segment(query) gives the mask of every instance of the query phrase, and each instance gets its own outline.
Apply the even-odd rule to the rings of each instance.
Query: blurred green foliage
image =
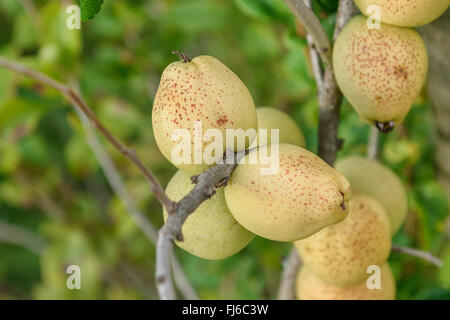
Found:
[[[106,126],[128,145],[133,147],[164,185],[176,171],[160,154],[153,139],[150,118],[152,102],[162,69],[177,58],[169,53],[175,49],[186,51],[191,56],[206,54],[215,56],[237,73],[248,87],[257,105],[274,106],[290,113],[305,133],[309,150],[317,151],[318,105],[316,87],[311,72],[304,32],[281,0],[147,0],[105,1],[96,17],[82,24],[82,30],[70,30],[65,27],[67,1],[29,1],[1,0],[0,8],[0,54],[30,66],[59,80],[79,87],[85,99]],[[12,244],[0,243],[0,298],[78,299],[83,298],[116,299],[155,298],[154,275],[155,249],[130,218],[120,201],[112,192],[95,157],[87,145],[81,125],[69,104],[57,92],[0,68],[0,221],[22,227],[46,240],[45,250],[39,255]],[[450,249],[445,231],[445,221],[448,216],[448,197],[436,181],[433,153],[435,133],[431,109],[425,94],[420,97],[403,125],[391,134],[381,138],[381,161],[394,169],[402,179],[408,191],[410,212],[405,225],[393,240],[397,243],[431,251],[445,260],[442,270],[409,256],[393,253],[390,259],[398,284],[398,299],[450,299]],[[275,297],[283,260],[291,245],[257,238],[239,254],[222,261],[204,261],[176,249],[185,271],[203,299],[266,299]],[[139,207],[156,226],[162,225],[161,208],[149,191],[146,182],[135,168],[105,143],[106,148],[123,175],[127,186]],[[348,104],[344,101],[339,136],[346,140],[339,156],[365,153],[369,127],[361,122]],[[337,1],[314,1],[314,9],[330,36],[334,24]],[[75,263],[82,268],[82,290],[67,290],[65,268]]]
[[[102,3],[103,5],[103,0],[77,0],[76,2],[80,8],[82,21],[87,21],[88,19],[92,19],[101,9]]]

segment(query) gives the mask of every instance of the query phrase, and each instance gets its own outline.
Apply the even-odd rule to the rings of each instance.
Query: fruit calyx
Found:
[[[191,62],[191,60],[186,53],[177,51],[178,50],[174,50],[173,52],[172,50],[172,54],[176,54],[179,58],[181,62],[186,63]]]
[[[395,126],[395,122],[393,121],[383,122],[375,121],[375,125],[376,127],[380,132],[385,134],[390,132],[394,130]]]
[[[341,195],[343,199],[342,204],[341,202],[340,206],[344,212],[345,211],[347,210],[347,205],[345,200],[344,193],[340,192]]]

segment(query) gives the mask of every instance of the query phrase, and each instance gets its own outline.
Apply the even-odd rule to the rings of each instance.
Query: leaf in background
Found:
[[[440,279],[442,283],[445,288],[450,289],[450,248],[449,246],[443,256],[443,260],[444,264],[439,273]]]
[[[320,0],[316,1],[318,2],[314,1],[312,6],[317,7],[327,12],[328,13],[332,13],[337,11],[338,5],[339,0]]]
[[[323,27],[329,38],[331,39],[333,35],[335,23],[336,21],[336,16],[335,14],[331,14],[321,21]]]
[[[46,226],[53,234],[47,237],[52,240],[40,258],[42,269],[42,282],[34,290],[33,295],[35,299],[92,299],[100,296],[102,264],[101,258],[90,241],[90,237],[74,227],[67,227],[60,225],[51,224]],[[66,283],[67,276],[64,272],[68,266],[73,264],[79,265],[82,271],[82,285],[83,290],[67,290]]]
[[[1,68],[0,71],[0,114],[3,102],[7,101],[9,97],[13,94],[14,86],[14,80],[13,73],[8,70]],[[0,124],[0,128],[2,127]]]
[[[69,141],[64,151],[65,159],[70,172],[78,179],[82,180],[85,179],[95,171],[98,167],[98,163],[87,143],[83,138],[77,135],[73,135]]]
[[[396,164],[405,164],[414,165],[418,160],[420,156],[420,147],[417,142],[405,139],[401,139],[391,140],[391,139],[386,142],[384,150],[384,155],[386,159],[389,163]]]
[[[422,206],[428,214],[427,215],[430,221],[435,226],[446,218],[448,213],[448,199],[446,194],[444,190],[437,181],[429,180],[431,181],[422,182],[420,186],[416,186],[415,191],[420,202]]]
[[[39,103],[34,103],[31,101],[17,97],[8,100],[0,106],[0,130],[10,127],[16,124],[27,120],[31,118],[36,118],[40,116],[47,108]]]
[[[253,17],[258,18],[265,18],[266,16],[270,16],[270,10],[271,12],[270,4],[266,1],[241,0],[235,0],[235,3],[238,8],[246,14]]]
[[[286,53],[282,60],[282,67],[285,74],[285,79],[292,81],[292,85],[290,89],[294,92],[301,95],[305,98],[308,98],[311,93],[311,90],[314,86],[313,78],[310,71],[309,62],[308,50],[306,44],[301,44],[299,43]]]
[[[241,49],[252,59],[257,59],[263,62],[268,58],[274,57],[278,55],[281,50],[279,40],[278,42],[277,36],[272,28],[266,24],[258,23],[254,23],[244,30],[242,34],[242,43],[243,45]]]
[[[101,9],[102,3],[103,5],[103,0],[79,0],[77,1],[80,7],[81,13],[81,17],[82,21],[86,21],[95,17],[95,16]]]
[[[433,287],[422,291],[417,297],[416,295],[415,299],[422,300],[450,300],[450,291],[437,287]]]
[[[18,145],[20,153],[20,157],[23,162],[27,164],[27,166],[31,166],[39,168],[45,168],[52,163],[51,159],[48,145],[42,137],[38,135],[28,135],[20,140]]]
[[[19,1],[13,0],[4,0],[0,1],[0,9],[9,15],[13,15],[21,11],[22,9],[22,5]]]
[[[39,28],[39,41],[41,46],[40,50],[44,50],[47,45],[51,45],[51,52],[50,56],[54,56],[57,61],[51,61],[52,63],[56,63],[60,62],[62,66],[66,67],[70,64],[76,62],[75,58],[80,54],[82,45],[81,38],[81,30],[75,29],[68,29],[65,25],[67,17],[67,13],[65,11],[65,7],[58,2],[48,2],[42,7],[41,12],[42,21]]]
[[[33,20],[23,11],[14,21],[14,25],[13,38],[12,40],[15,46],[20,50],[24,50],[32,48],[37,45],[37,31],[36,26]]]
[[[220,2],[214,1],[207,1],[185,0],[178,2],[174,2],[170,4],[165,12],[160,16],[160,22],[169,30],[171,29],[181,31],[187,34],[192,34],[203,31],[217,28],[227,23],[227,14],[228,8]]]
[[[20,155],[18,150],[17,145],[13,145],[3,140],[0,143],[0,175],[5,174],[10,174],[14,172],[17,168],[20,161]]]

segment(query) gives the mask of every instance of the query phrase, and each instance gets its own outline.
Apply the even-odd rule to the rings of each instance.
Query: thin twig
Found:
[[[319,91],[322,90],[323,86],[323,70],[320,59],[319,55],[314,45],[314,42],[312,36],[308,33],[306,37],[309,49],[312,71]],[[311,0],[304,0],[306,6],[311,9],[312,5]]]
[[[312,72],[319,91],[322,90],[323,84],[323,69],[320,56],[316,48],[313,37],[310,33],[307,33],[306,38],[308,45],[311,64]],[[304,0],[305,6],[310,9],[312,9],[312,4],[311,0]]]
[[[96,129],[101,132],[104,137],[123,155],[136,165],[136,166],[148,180],[151,190],[155,195],[159,202],[168,210],[172,210],[174,203],[168,198],[160,184],[153,174],[142,162],[134,150],[127,147],[121,142],[101,123],[93,112],[86,103],[82,100],[80,96],[74,92],[71,88],[41,73],[31,69],[23,65],[0,56],[0,65],[12,71],[29,77],[39,82],[47,85],[55,89],[61,93],[70,101],[82,111],[91,122]]]
[[[245,155],[246,151],[242,151],[235,154],[229,150],[227,151],[224,163],[218,164],[198,176],[194,179],[196,184],[190,192],[176,204],[175,210],[168,212],[168,218],[164,226],[160,229],[157,246],[156,267],[156,278],[157,286],[161,299],[167,300],[176,299],[176,295],[171,278],[170,259],[173,249],[173,244],[175,240],[182,241],[183,237],[181,231],[181,227],[188,216],[197,209],[200,204],[208,199],[215,194],[215,186],[223,185],[223,182],[228,180],[232,172],[241,158]]]
[[[174,282],[176,286],[181,292],[186,299],[191,300],[199,300],[199,298],[193,287],[186,276],[182,267],[178,259],[176,258],[174,253],[173,252],[171,263],[172,261],[172,265],[174,280]]]
[[[320,55],[323,62],[327,65],[331,67],[331,43],[317,16],[313,12],[313,11],[304,4],[303,0],[284,0],[291,10],[299,20],[305,28],[310,35],[314,43],[316,49]]]
[[[41,254],[45,247],[45,241],[39,236],[24,228],[20,226],[12,225],[4,222],[0,222],[0,242],[3,242],[19,246],[27,249],[39,255]]]
[[[325,70],[323,84],[322,88],[319,92],[319,103],[320,107],[319,114],[319,148],[318,155],[331,166],[335,163],[337,152],[342,144],[338,137],[339,116],[342,99],[342,94],[337,85],[333,69],[331,65],[325,65]],[[337,38],[341,30],[351,17],[357,13],[357,9],[352,0],[340,0],[336,20],[333,37],[333,41]]]
[[[375,126],[371,126],[369,136],[367,150],[367,157],[371,158],[372,159],[377,159],[379,147],[378,148],[379,139],[379,135],[380,135],[379,131]]]
[[[318,90],[323,90],[323,69],[321,64],[319,55],[316,49],[314,48],[311,36],[308,34],[306,38],[308,43],[310,56],[311,66]]]
[[[443,262],[438,258],[429,252],[424,251],[416,249],[393,244],[392,247],[392,251],[405,254],[422,259],[440,268],[443,266]]]
[[[112,160],[97,137],[89,121],[83,113],[76,107],[77,114],[81,121],[85,132],[87,141],[91,149],[95,155],[111,187],[120,200],[135,223],[144,234],[150,242],[156,245],[157,241],[157,230],[145,216],[143,212],[137,207],[135,202],[127,190],[122,178]],[[195,291],[189,282],[184,272],[175,256],[172,256],[172,267],[173,267],[175,283],[185,298],[191,300],[197,300],[198,297]]]
[[[286,260],[283,264],[283,270],[279,288],[277,299],[280,300],[295,300],[295,286],[296,282],[295,280],[297,276],[298,270],[301,265],[301,261],[297,251],[294,247],[290,252]]]
[[[337,38],[338,36],[344,27],[351,18],[359,13],[359,10],[356,5],[355,5],[353,0],[340,0],[338,10],[336,17],[336,22],[333,35],[333,43]]]

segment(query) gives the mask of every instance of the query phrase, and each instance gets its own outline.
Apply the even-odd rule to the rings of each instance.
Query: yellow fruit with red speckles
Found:
[[[355,195],[349,202],[349,213],[347,218],[341,222],[326,228],[308,238],[295,242],[296,247],[304,263],[314,274],[327,283],[338,286],[353,286],[367,278],[367,268],[372,265],[381,265],[387,261],[391,247],[391,228],[388,216],[380,203],[373,198],[363,195]]]
[[[369,29],[364,16],[356,16],[349,21],[336,40],[333,50],[333,62],[336,79],[339,87],[347,99],[362,119],[377,126],[380,131],[388,132],[403,121],[413,104],[425,81],[428,65],[428,60],[425,45],[419,34],[415,30],[382,24],[380,29]]]
[[[164,71],[153,104],[152,117],[153,131],[158,147],[165,157],[178,168],[197,175],[215,163],[208,164],[203,157],[206,148],[216,138],[203,139],[203,136],[208,129],[217,129],[222,136],[223,152],[226,147],[226,129],[241,129],[245,131],[249,129],[256,130],[248,137],[246,145],[235,149],[237,151],[242,150],[250,144],[256,136],[257,122],[256,112],[253,100],[245,84],[228,68],[218,60],[210,56],[200,56],[190,60],[171,63]],[[189,141],[187,142],[190,152],[176,149],[184,140],[179,136],[172,138],[177,129],[187,130]],[[194,132],[200,133],[197,137],[200,143],[195,144]],[[196,120],[200,123],[198,130],[194,131]],[[175,160],[172,154],[173,150],[179,159]],[[196,153],[201,156],[195,158]],[[218,155],[219,160],[223,153]]]
[[[372,275],[380,277],[380,288],[375,288],[369,289],[367,283],[367,279],[355,285],[346,287],[342,287],[331,285],[325,282],[318,277],[306,267],[302,267],[299,272],[297,277],[296,286],[297,299],[302,300],[394,300],[396,293],[396,282],[388,262],[380,266],[380,272]],[[367,277],[372,276],[368,274]]]
[[[262,237],[277,241],[292,241],[305,238],[325,227],[343,220],[347,214],[347,202],[351,195],[350,185],[345,177],[311,152],[300,147],[288,144],[273,145],[260,147],[243,158],[232,174],[229,182],[225,189],[225,196],[228,207],[235,218],[240,224],[252,232]],[[273,159],[272,164],[264,164],[262,155],[266,154]],[[251,162],[258,155],[257,163]]]
[[[187,218],[182,227],[182,233],[185,241],[175,242],[178,246],[194,255],[204,259],[217,260],[226,258],[238,252],[248,245],[250,241],[254,238],[254,235],[236,222],[226,205],[223,188],[218,188],[213,196],[204,202],[192,213]],[[167,194],[173,201],[178,201],[192,190],[194,186],[190,179],[190,175],[180,170],[171,179],[166,189]],[[164,209],[164,220],[167,220],[167,213]]]
[[[355,0],[355,3],[364,15],[369,16],[375,12],[372,10],[368,10],[370,6],[377,6],[380,11],[380,20],[384,23],[404,27],[417,27],[431,22],[436,19],[445,12],[449,5],[449,0],[382,0]]]

